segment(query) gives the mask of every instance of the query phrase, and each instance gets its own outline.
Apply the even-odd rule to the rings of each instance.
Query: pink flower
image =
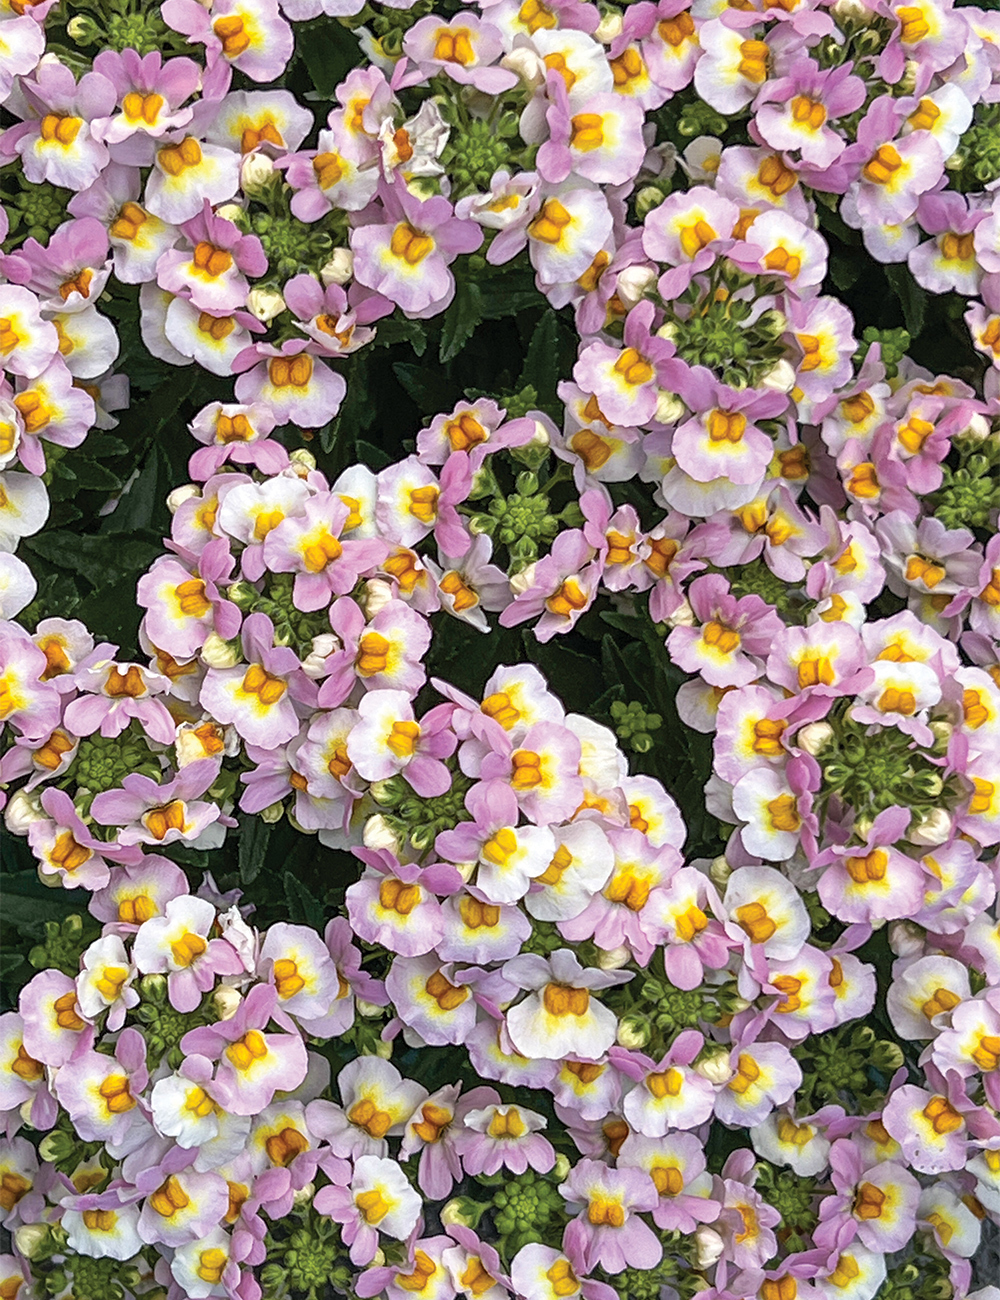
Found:
[[[91,122],[106,117],[114,110],[116,94],[113,83],[98,72],[85,73],[77,83],[71,70],[56,59],[39,65],[33,78],[22,78],[23,109],[30,118],[7,130],[0,150],[7,159],[20,155],[26,178],[35,185],[44,182],[78,191],[87,188],[98,176],[109,160],[108,150],[93,134]]]
[[[695,580],[689,588],[688,598],[701,626],[696,628],[680,626],[673,629],[666,640],[671,659],[686,671],[700,674],[712,686],[746,685],[760,675],[759,663],[783,626],[777,614],[758,597],[751,595],[738,599],[731,595],[725,578],[720,575],[706,575]]]
[[[803,161],[820,169],[826,169],[841,155],[848,142],[828,124],[839,117],[853,113],[865,102],[865,88],[863,80],[854,74],[851,62],[834,69],[822,70],[810,59],[802,58],[793,63],[786,76],[765,82],[756,101],[754,121],[756,131],[766,144],[779,151],[798,151]]]
[[[488,66],[498,61],[505,47],[500,32],[492,23],[484,22],[469,11],[464,11],[447,23],[432,14],[420,19],[406,34],[403,41],[403,53],[418,66],[423,78],[429,78],[442,71],[460,85],[470,85],[487,95],[499,95],[517,85],[517,74],[504,68]],[[413,74],[406,74],[403,84],[409,84]]]
[[[388,223],[359,225],[351,232],[351,247],[355,255],[354,273],[357,281],[400,306],[409,318],[426,318],[444,311],[454,296],[455,281],[448,267],[458,254],[476,252],[483,240],[482,230],[473,223],[456,218],[450,203],[440,196],[422,200],[413,196],[403,184],[381,182],[379,193]]]
[[[94,59],[94,69],[113,84],[121,110],[115,115],[96,120],[92,127],[95,138],[110,146],[111,156],[115,163],[142,166],[152,163],[155,150],[153,142],[167,132],[187,126],[194,114],[193,106],[183,107],[185,101],[197,91],[202,69],[190,58],[172,58],[165,62],[156,49],[141,57],[134,49],[127,48],[120,52],[109,49],[102,50]]]
[[[601,1161],[585,1159],[578,1162],[559,1189],[566,1200],[568,1212],[577,1215],[566,1228],[563,1244],[569,1258],[581,1271],[588,1272],[599,1266],[614,1275],[627,1268],[652,1269],[662,1258],[662,1246],[654,1233],[638,1215],[656,1208],[659,1199],[655,1184],[642,1170],[631,1167],[610,1168]]]
[[[307,1074],[308,1056],[304,1042],[297,1034],[265,1032],[278,998],[273,986],[258,984],[242,1000],[233,1017],[213,1025],[191,1030],[182,1038],[181,1049],[187,1055],[198,1054],[220,1062],[216,1077],[225,1108],[237,1115],[256,1115],[270,1104],[276,1091],[291,1092],[300,1086]]]
[[[103,887],[110,881],[109,864],[136,863],[141,859],[141,851],[136,848],[130,850],[114,843],[110,844],[94,837],[78,814],[72,799],[65,791],[50,786],[42,792],[41,804],[49,819],[34,820],[28,828],[28,842],[47,879],[57,878],[64,888],[83,887],[94,891]]]
[[[204,793],[218,776],[219,761],[206,758],[187,764],[174,779],[161,784],[147,776],[134,772],[123,778],[122,787],[105,791],[97,795],[91,807],[93,819],[102,825],[119,827],[117,842],[125,846],[143,843],[166,845],[180,840],[193,841],[223,814],[218,803],[197,800],[196,796]]]
[[[344,378],[310,353],[314,344],[300,339],[288,339],[280,347],[267,343],[258,343],[244,348],[231,362],[232,371],[239,374],[235,387],[237,401],[249,404],[260,403],[270,406],[277,424],[293,423],[306,428],[318,428],[336,416],[347,390]]]
[[[166,0],[161,10],[164,21],[175,30],[187,36],[189,44],[203,44],[206,48],[209,69],[222,59],[256,82],[269,82],[279,79],[292,55],[294,42],[291,26],[280,16],[277,0],[213,0],[210,12],[193,0]]]
[[[233,223],[213,213],[210,203],[206,200],[202,211],[179,228],[190,247],[170,249],[160,255],[156,265],[157,284],[169,293],[185,295],[198,310],[222,315],[244,306],[249,286],[247,276],[257,278],[266,274],[268,263],[258,236],[241,234]]]

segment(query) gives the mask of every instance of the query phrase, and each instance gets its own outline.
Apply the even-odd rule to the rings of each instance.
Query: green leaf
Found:
[[[355,444],[358,458],[371,469],[377,472],[392,463],[392,456],[384,449],[362,439],[358,438]]]
[[[406,362],[395,362],[392,366],[393,372],[398,381],[422,413],[430,415],[449,409],[454,403],[451,386],[439,370]]]
[[[471,281],[459,281],[455,296],[445,315],[440,344],[439,358],[442,363],[446,363],[455,357],[483,319],[482,295],[478,285]]]
[[[379,347],[391,346],[401,343],[407,343],[417,357],[423,356],[427,347],[427,337],[426,328],[422,321],[408,319],[398,314],[378,323],[374,346]]]
[[[915,280],[905,264],[889,264],[884,267],[887,278],[902,309],[905,326],[912,338],[918,335],[923,327],[928,300],[928,294]]]
[[[62,569],[77,573],[87,579],[95,588],[119,584],[127,578],[131,583],[138,571],[144,571],[162,551],[162,544],[157,540],[132,536],[82,535],[67,531],[53,530],[25,540],[24,547]]]
[[[322,904],[293,873],[285,871],[283,878],[284,890],[289,912],[289,918],[293,923],[309,925],[314,929],[322,930],[324,922],[324,909]]]
[[[336,20],[323,19],[315,23],[299,24],[296,31],[297,52],[304,62],[315,90],[321,99],[333,99],[337,86],[357,63],[360,51],[357,39],[350,30]]]
[[[74,460],[73,469],[76,476],[77,484],[79,489],[115,491],[122,486],[122,479],[105,466],[94,460],[81,458]]]
[[[544,313],[533,331],[523,367],[516,386],[520,390],[529,385],[535,388],[543,404],[555,396],[560,375],[558,338],[559,330],[559,319],[555,311],[549,307]]]
[[[257,877],[263,867],[273,827],[258,816],[247,816],[239,815],[238,866],[241,883],[245,885],[252,883]]]

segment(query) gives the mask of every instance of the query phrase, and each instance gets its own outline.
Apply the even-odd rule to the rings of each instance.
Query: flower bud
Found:
[[[293,1207],[299,1209],[306,1207],[311,1203],[316,1191],[314,1182],[310,1182],[293,1193]]]
[[[718,1048],[714,1050],[708,1048],[704,1057],[694,1064],[694,1071],[713,1084],[721,1086],[729,1082],[735,1072],[730,1063],[730,1052],[724,1048]]]
[[[379,813],[375,813],[366,820],[363,830],[363,842],[366,848],[373,850],[386,850],[398,856],[401,847],[400,840],[385,817]]]
[[[241,205],[234,203],[229,203],[221,205],[215,212],[215,215],[223,218],[235,224],[239,224],[245,215],[245,211]]]
[[[637,305],[656,284],[657,273],[655,268],[645,265],[634,265],[623,269],[616,277],[616,292],[619,300],[628,310]]]
[[[240,185],[244,193],[251,197],[260,196],[273,184],[277,175],[273,160],[263,152],[254,152],[245,156],[240,167]]]
[[[289,455],[289,459],[293,466],[299,471],[313,472],[316,468],[317,464],[315,456],[305,448],[300,448],[292,451]],[[297,475],[303,477],[302,472]]]
[[[522,594],[527,591],[534,585],[537,565],[532,562],[519,572],[510,577],[509,581],[511,590],[515,596]]]
[[[685,598],[677,609],[666,621],[671,628],[678,627],[693,627],[698,620],[691,605]]]
[[[391,1058],[392,1052],[392,1042],[379,1039],[374,1043],[374,1049],[372,1053],[381,1059],[387,1060]]]
[[[384,579],[372,578],[365,582],[360,593],[358,602],[369,621],[391,602],[393,598],[392,584]]]
[[[839,26],[868,27],[874,18],[874,12],[861,0],[836,0],[830,11],[831,15]]]
[[[12,793],[5,810],[4,819],[8,831],[13,835],[26,836],[31,825],[39,821],[46,820],[47,816],[40,804],[41,790],[29,793],[22,789]]]
[[[601,970],[608,971],[621,969],[627,964],[631,956],[630,950],[624,946],[618,946],[612,949],[606,949],[598,948],[598,965]]]
[[[984,442],[989,439],[991,432],[990,422],[982,415],[977,413],[971,416],[967,425],[954,436],[954,440],[977,444]]]
[[[320,277],[325,287],[333,285],[345,285],[352,280],[354,272],[354,254],[348,247],[335,248],[330,257],[320,270]]]
[[[371,1262],[371,1267],[383,1267],[386,1262],[386,1256],[384,1251],[380,1248],[378,1248]]]
[[[773,391],[781,393],[788,393],[796,386],[796,373],[790,362],[782,358],[760,380],[758,386]]]
[[[922,847],[935,847],[950,841],[953,831],[953,818],[944,808],[934,808],[924,815],[916,824],[911,826],[906,836],[907,842]]]
[[[920,64],[915,60],[910,59],[905,62],[903,74],[895,88],[902,95],[912,95],[915,89],[920,72]]]
[[[610,10],[603,15],[600,23],[593,33],[594,39],[605,45],[611,45],[621,34],[623,27],[623,19],[621,13],[614,10]]]
[[[202,496],[201,489],[197,484],[189,483],[173,489],[167,496],[166,503],[170,513],[174,514],[185,501]]]
[[[464,883],[468,883],[475,872],[478,863],[474,861],[470,862],[448,863],[455,868],[461,877]]]
[[[280,821],[285,811],[283,802],[279,801],[261,810],[257,815],[267,824],[275,824]]]
[[[724,888],[728,881],[732,873],[732,868],[724,856],[719,856],[712,860],[709,870],[709,877],[717,887]]]
[[[268,324],[286,310],[286,304],[282,295],[276,288],[264,286],[251,288],[247,296],[246,305],[251,314],[264,324]]]
[[[76,1148],[76,1140],[66,1131],[57,1129],[49,1132],[42,1138],[39,1144],[39,1156],[47,1163],[55,1163],[68,1160]]]
[[[670,341],[676,340],[680,331],[677,322],[668,320],[663,323],[656,331],[656,336],[665,340]]]
[[[238,1009],[243,999],[238,989],[230,985],[222,984],[214,992],[211,999],[212,1006],[219,1020],[224,1021],[233,1017]]]
[[[694,1233],[695,1255],[696,1262],[698,1269],[706,1269],[712,1267],[721,1257],[724,1251],[724,1243],[722,1238],[715,1230],[701,1223]]]
[[[891,923],[888,928],[888,939],[890,947],[897,957],[919,956],[925,951],[925,930],[914,922],[907,920],[898,920]]]
[[[814,757],[818,757],[834,737],[833,727],[828,723],[820,721],[807,724],[798,731],[795,738],[795,743],[798,748]]]
[[[514,49],[500,60],[500,66],[516,74],[526,89],[533,91],[544,84],[547,72],[546,64],[536,52],[525,47],[519,47]]]
[[[942,754],[946,752],[954,729],[953,724],[945,720],[934,720],[928,724],[935,738],[933,749],[935,753]]]
[[[160,974],[151,974],[143,977],[139,982],[139,988],[140,996],[143,1001],[163,1006],[167,997],[167,982],[166,977]]]
[[[49,1253],[53,1244],[49,1225],[42,1223],[22,1224],[13,1234],[15,1247],[19,1253],[29,1260],[39,1260]]]
[[[639,192],[635,200],[635,208],[638,219],[642,220],[663,203],[664,195],[660,189],[654,186],[645,186]]]
[[[466,1213],[462,1204],[462,1198],[456,1197],[446,1203],[440,1213],[440,1219],[443,1227],[456,1226],[470,1227],[472,1223],[472,1217]]]
[[[69,20],[66,27],[67,36],[75,43],[83,45],[92,43],[102,35],[94,20],[90,16],[76,15]]]
[[[315,680],[323,676],[326,671],[325,664],[328,657],[341,646],[339,639],[332,633],[322,633],[312,638],[311,649],[302,662],[302,668],[306,675]]]
[[[657,403],[653,418],[656,422],[666,425],[678,423],[684,416],[685,406],[677,395],[660,388],[657,395]]]
[[[377,1004],[358,998],[355,1001],[355,1007],[358,1014],[362,1017],[372,1019],[377,1018],[382,1015],[383,1008]]]
[[[620,1046],[629,1050],[640,1050],[649,1044],[650,1035],[648,1027],[639,1025],[630,1020],[623,1020],[619,1023],[616,1035],[617,1042]]]
[[[213,631],[208,636],[201,649],[200,654],[203,662],[210,668],[221,669],[232,668],[241,661],[240,642],[236,639],[229,642]]]

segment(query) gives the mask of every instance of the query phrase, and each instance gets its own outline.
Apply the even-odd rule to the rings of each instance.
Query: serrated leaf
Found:
[[[459,281],[455,297],[445,314],[439,350],[439,360],[444,364],[454,358],[462,348],[483,319],[482,294],[478,285],[471,281]]]
[[[891,287],[900,304],[903,314],[905,326],[912,338],[918,336],[923,327],[928,299],[927,293],[916,281],[905,264],[888,264],[884,269]]]
[[[324,919],[323,905],[299,879],[290,872],[285,872],[283,878],[284,890],[289,912],[289,918],[293,923],[309,925],[314,929],[322,930]]]
[[[88,490],[102,490],[113,492],[122,486],[123,480],[100,462],[90,459],[80,458],[74,460],[73,469],[76,476],[78,488]]]
[[[358,62],[359,44],[352,32],[337,21],[322,19],[316,23],[299,24],[296,31],[296,49],[305,64],[312,84],[321,99],[333,99],[337,86]]]
[[[258,816],[249,816],[239,815],[238,866],[241,883],[247,885],[253,882],[260,873],[265,861],[273,827]]]
[[[555,311],[549,307],[544,313],[533,331],[523,367],[516,384],[517,390],[533,385],[543,405],[554,397],[559,379],[558,317]]]
[[[423,414],[435,414],[440,411],[449,409],[453,403],[451,386],[439,370],[406,362],[394,362],[392,368],[395,377]]]

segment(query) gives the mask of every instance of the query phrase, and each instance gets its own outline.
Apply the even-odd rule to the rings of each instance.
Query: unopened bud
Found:
[[[245,215],[244,209],[239,204],[229,203],[221,206],[215,210],[215,215],[231,222],[238,225]]]
[[[200,655],[202,660],[208,667],[216,669],[225,669],[235,667],[241,660],[240,642],[236,639],[228,641],[215,632],[210,632],[201,648]]]
[[[648,1045],[650,1037],[649,1026],[642,1026],[630,1020],[623,1020],[619,1023],[616,1035],[617,1042],[620,1046],[629,1050],[640,1050]]]
[[[393,600],[393,589],[391,583],[383,579],[373,578],[365,582],[359,595],[359,603],[366,617],[370,621]]]
[[[934,720],[929,723],[930,729],[934,736],[934,753],[943,754],[948,748],[954,728],[950,722],[943,720]]]
[[[509,582],[511,590],[515,596],[523,594],[534,585],[537,567],[536,563],[531,563],[519,572],[510,577]]]
[[[798,748],[814,757],[818,757],[832,740],[834,736],[833,726],[823,721],[810,723],[802,727],[796,734],[795,743]]]
[[[616,275],[616,294],[623,306],[629,309],[637,305],[656,284],[657,274],[655,268],[644,265],[633,265],[625,268]]]
[[[441,1224],[446,1228],[450,1226],[471,1226],[473,1219],[464,1209],[461,1198],[454,1198],[445,1204],[440,1213]]]
[[[646,186],[640,190],[635,200],[635,207],[637,218],[641,221],[664,202],[664,194],[660,189],[654,186]]]
[[[721,1257],[724,1251],[724,1243],[722,1237],[715,1231],[706,1225],[702,1224],[696,1230],[694,1234],[695,1252],[697,1267],[704,1270],[713,1266]]]
[[[40,798],[42,791],[30,792],[19,790],[12,794],[5,809],[4,820],[8,831],[13,835],[26,836],[31,825],[47,819],[47,815],[41,806]]]
[[[515,73],[523,85],[529,90],[534,90],[544,84],[547,71],[546,65],[536,52],[526,47],[519,47],[512,50],[501,59],[500,66]]]
[[[623,19],[621,13],[610,10],[603,15],[600,23],[593,33],[594,39],[605,45],[611,45],[621,34],[623,27]]]
[[[263,152],[254,152],[245,156],[240,167],[240,185],[244,193],[251,197],[259,196],[273,184],[277,175],[273,160]]]
[[[903,75],[894,88],[899,95],[912,95],[915,89],[920,71],[920,64],[915,60],[907,60],[904,67]]]
[[[293,467],[300,471],[312,472],[316,469],[317,463],[315,456],[305,448],[300,448],[292,451],[289,455],[289,459]]]
[[[326,660],[335,650],[339,649],[341,644],[338,638],[332,633],[322,633],[312,638],[310,651],[302,662],[302,668],[306,675],[313,679],[318,679],[326,673]]]
[[[390,824],[382,814],[376,813],[369,817],[364,824],[362,836],[365,847],[371,850],[386,850],[398,856],[401,845],[398,837]]]
[[[364,1018],[373,1019],[377,1018],[382,1015],[383,1009],[380,1005],[358,998],[355,1001],[355,1007],[358,1014]]]
[[[348,247],[334,249],[330,257],[320,270],[320,277],[325,287],[333,285],[345,285],[353,279],[354,269],[354,254]]]
[[[286,304],[282,295],[276,288],[260,286],[251,289],[247,296],[246,305],[251,314],[264,324],[268,324],[286,310]]]
[[[275,824],[280,821],[285,811],[283,802],[279,801],[261,810],[257,815],[267,824]]]
[[[48,1251],[52,1244],[50,1226],[44,1223],[22,1224],[13,1234],[15,1247],[19,1253],[29,1260],[41,1259]]]
[[[683,418],[685,410],[684,404],[677,395],[666,390],[660,389],[657,395],[657,402],[653,420],[664,425],[675,424]]]
[[[717,887],[724,888],[728,881],[732,873],[732,868],[724,856],[717,856],[712,862],[709,868],[709,877]]]
[[[214,992],[211,1000],[213,1008],[220,1021],[224,1021],[233,1017],[238,1009],[243,999],[238,989],[230,985],[222,984]]]
[[[888,925],[888,939],[891,950],[898,957],[920,956],[925,950],[925,930],[914,922],[907,920],[897,920]]]
[[[656,331],[656,336],[667,341],[674,341],[678,337],[679,331],[679,327],[676,321],[665,321]]]
[[[293,1207],[301,1209],[311,1204],[313,1198],[316,1190],[314,1182],[310,1182],[293,1193]]]
[[[621,969],[627,964],[631,957],[630,949],[625,946],[618,946],[612,949],[606,949],[598,948],[598,965],[601,970],[608,971]]]
[[[694,1068],[695,1072],[708,1081],[719,1086],[726,1084],[734,1076],[735,1072],[730,1062],[730,1055],[728,1050],[723,1049],[716,1051],[710,1051],[700,1060],[695,1063]]]
[[[759,382],[759,387],[781,393],[789,393],[795,386],[797,377],[795,371],[790,362],[782,358],[763,377]]]
[[[171,514],[175,513],[184,502],[202,495],[200,486],[190,483],[174,488],[167,496],[166,503]]]
[[[372,1054],[382,1059],[386,1060],[390,1059],[392,1052],[392,1042],[379,1039],[374,1044]]]
[[[371,1267],[383,1267],[386,1262],[386,1256],[384,1251],[380,1248],[376,1250],[376,1251],[371,1263]]]
[[[671,628],[680,627],[693,627],[698,621],[692,606],[685,598],[677,609],[667,618],[666,622]]]
[[[978,444],[986,441],[990,437],[991,431],[990,423],[983,415],[976,413],[971,416],[967,425],[953,437],[957,440]]]
[[[933,847],[943,844],[951,839],[953,831],[953,817],[943,808],[934,808],[925,814],[909,831],[906,837],[908,842],[918,846]]]

